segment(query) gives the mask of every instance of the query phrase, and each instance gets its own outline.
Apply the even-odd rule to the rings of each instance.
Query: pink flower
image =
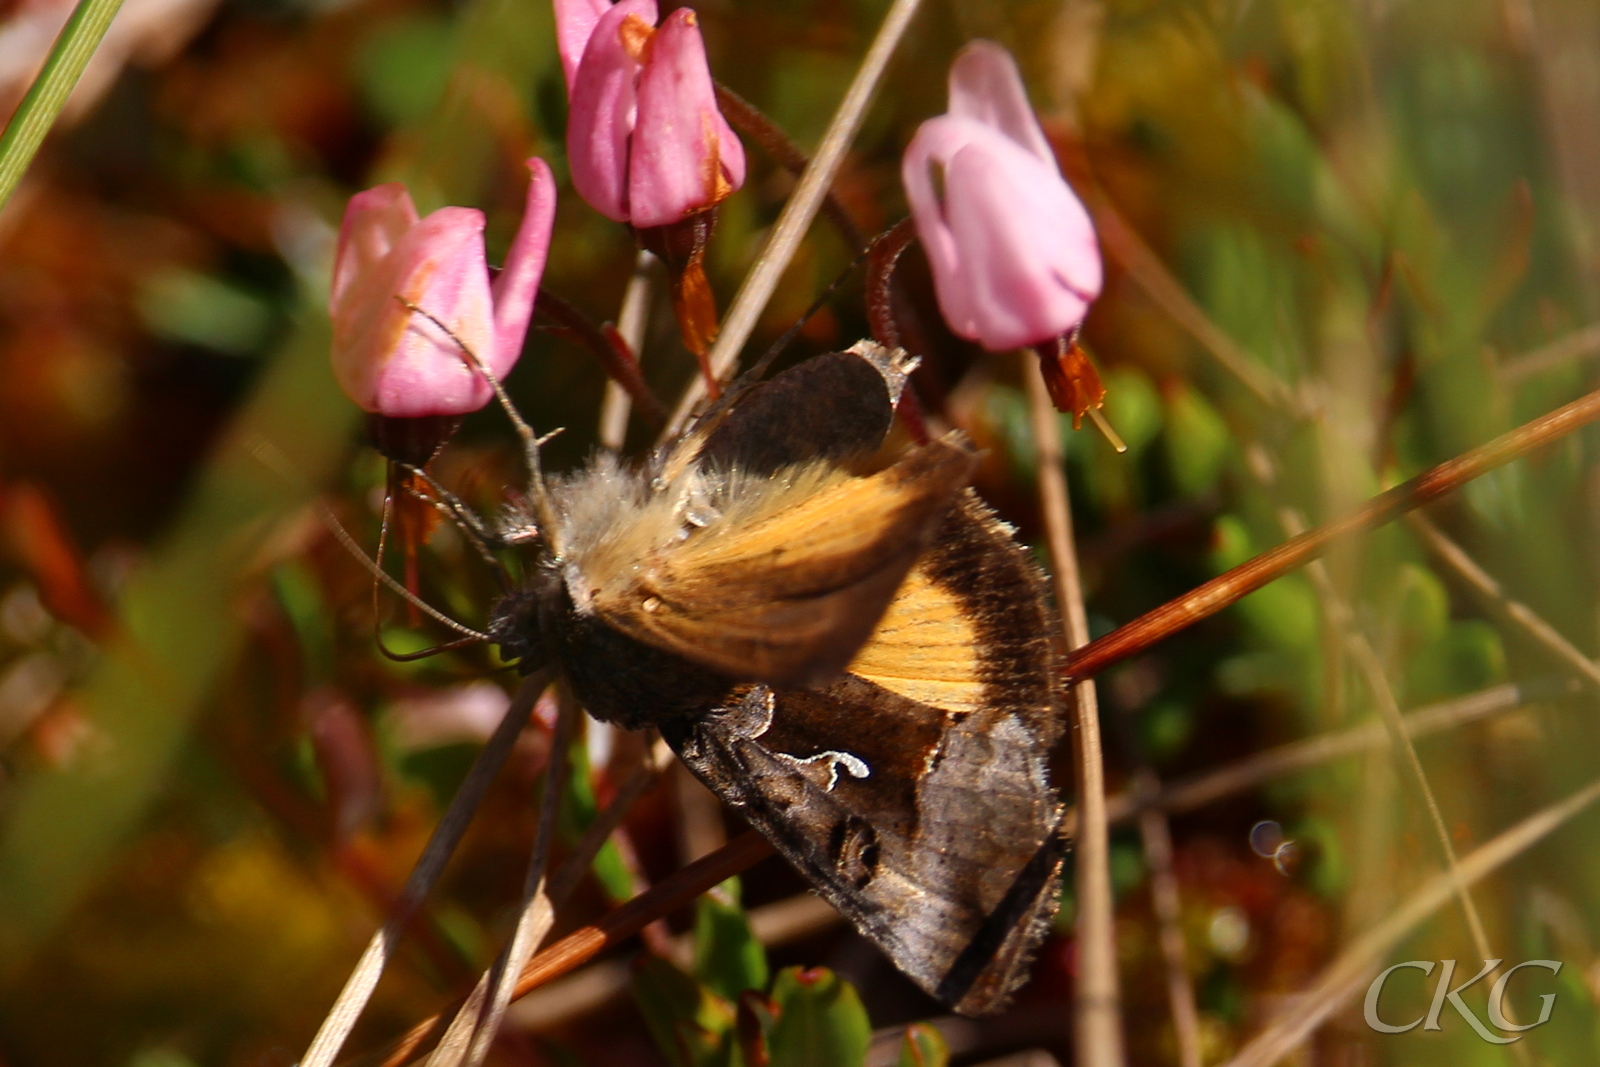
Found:
[[[333,326],[332,365],[340,386],[363,410],[389,416],[461,415],[482,407],[493,396],[491,387],[462,350],[463,345],[497,378],[504,378],[520,354],[545,262],[554,217],[555,191],[549,167],[538,158],[528,160],[531,177],[524,215],[503,269],[491,283],[484,252],[482,211],[446,206],[420,220],[409,194],[400,183],[389,183],[355,195],[347,207],[339,236],[329,306]],[[413,310],[401,301],[409,301],[428,315]]]
[[[929,260],[942,313],[953,332],[999,352],[1058,338],[1079,324],[1101,288],[1103,270],[1089,214],[1066,183],[1027,99],[1014,61],[1004,49],[989,41],[975,41],[962,50],[950,70],[948,113],[923,122],[905,153],[902,174],[912,213]],[[942,200],[931,174],[935,167],[942,169]]]
[[[591,205],[610,218],[642,228],[667,226],[716,204],[741,186],[746,172],[743,147],[720,113],[695,12],[684,7],[672,12],[658,30],[655,0],[555,0],[558,46],[569,91],[570,106],[567,147],[574,187]]]

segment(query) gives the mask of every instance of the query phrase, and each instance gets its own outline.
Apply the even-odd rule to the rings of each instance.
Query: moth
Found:
[[[590,714],[626,728],[655,727],[692,772],[769,839],[824,897],[924,990],[960,1013],[998,1011],[1021,983],[1056,910],[1064,843],[1046,759],[1063,723],[1062,671],[1043,577],[1023,546],[969,488],[976,457],[958,434],[879,459],[910,364],[904,355],[865,341],[847,351],[818,356],[744,391],[637,470],[602,456],[580,472],[545,482],[532,447],[529,507],[505,523],[499,540],[533,552],[524,583],[492,608],[488,636],[525,669],[554,665]]]

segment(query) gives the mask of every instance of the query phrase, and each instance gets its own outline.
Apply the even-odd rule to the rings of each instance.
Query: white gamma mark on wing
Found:
[[[837,783],[839,775],[839,769],[842,765],[852,778],[863,779],[869,776],[870,768],[863,760],[851,753],[840,751],[825,751],[809,757],[799,757],[778,751],[775,755],[796,765],[807,765],[823,761],[828,763],[829,777],[826,790],[831,792]]]

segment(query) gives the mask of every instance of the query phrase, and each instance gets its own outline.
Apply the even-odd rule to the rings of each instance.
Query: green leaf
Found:
[[[1231,438],[1227,425],[1211,404],[1193,390],[1183,389],[1172,398],[1169,405],[1166,442],[1168,463],[1175,482],[1182,493],[1191,496],[1201,494],[1212,487],[1228,454]]]
[[[1481,619],[1451,622],[1439,640],[1408,658],[1405,672],[1406,696],[1410,702],[1419,703],[1441,699],[1485,688],[1504,680],[1506,676],[1505,654],[1499,631]]]
[[[780,972],[773,984],[772,999],[780,1011],[768,1039],[771,1067],[855,1067],[864,1063],[871,1036],[870,1022],[854,988],[827,969],[788,968]]]
[[[369,104],[389,125],[398,126],[422,122],[443,96],[452,70],[454,23],[436,16],[410,16],[394,19],[381,25],[357,52],[357,70],[361,91]]]
[[[929,1023],[914,1023],[906,1029],[896,1067],[945,1067],[949,1060],[949,1049],[938,1030]]]
[[[769,973],[764,947],[753,936],[747,918],[739,905],[739,884],[737,878],[731,878],[698,900],[694,934],[695,953],[692,971],[693,975],[720,996],[734,1002],[744,990],[765,989]]]
[[[170,268],[152,275],[143,281],[134,303],[149,329],[158,335],[228,355],[240,356],[257,354],[265,345],[273,326],[273,308],[263,297],[214,276],[181,268]]]
[[[272,569],[270,580],[279,604],[289,619],[298,640],[303,663],[304,683],[309,686],[327,683],[334,676],[335,636],[330,621],[331,613],[315,577],[302,562],[286,562]]]
[[[1399,602],[1397,613],[1403,638],[1413,650],[1438,641],[1444,636],[1449,624],[1449,596],[1442,583],[1429,571],[1414,564],[1402,564],[1399,576]]]
[[[735,1021],[734,1006],[659,956],[646,955],[635,968],[632,985],[635,999],[657,1046],[672,1067],[726,1067],[730,1063]]]

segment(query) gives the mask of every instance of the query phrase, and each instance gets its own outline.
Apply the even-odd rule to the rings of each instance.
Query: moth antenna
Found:
[[[434,620],[474,641],[489,642],[489,636],[451,618],[412,593],[386,572],[376,560],[368,556],[324,502],[314,496],[312,505],[319,518],[345,549],[369,570],[375,579],[374,592],[375,610],[377,583],[380,582],[401,598]],[[385,497],[384,518],[380,527],[379,552],[380,560],[385,546],[390,499]]]
[[[432,313],[399,293],[395,298],[406,308],[431,322],[456,344],[465,360],[489,384],[502,408],[523,443],[525,460],[529,475],[531,504],[535,519],[552,554],[558,558],[563,554],[556,539],[558,530],[554,507],[549,496],[543,473],[539,448],[550,437],[538,438],[512,403],[498,378],[453,330]]]
[[[493,569],[503,589],[509,589],[511,584],[509,576],[502,562],[492,554],[489,543],[498,540],[485,526],[482,519],[454,494],[437,481],[425,468],[406,463],[398,463],[401,468],[427,485],[437,499],[416,492],[417,498],[425,500],[452,522],[468,541],[483,561]]]
[[[375,638],[381,653],[392,660],[404,662],[478,643],[490,643],[490,636],[449,618],[413,594],[384,571],[374,559],[368,556],[317,493],[297,474],[284,456],[271,442],[256,435],[247,446],[257,460],[291,485],[307,490],[314,513],[337,541],[374,576],[374,602]],[[462,638],[415,653],[394,653],[385,646],[380,632],[376,632],[377,604],[377,585],[380,581],[431,618],[450,629],[463,634]],[[378,553],[381,559],[386,541],[390,500],[386,494],[380,531]]]
[[[394,662],[408,662],[441,653],[447,648],[474,643],[474,638],[466,637],[414,653],[398,653],[384,643],[384,630],[378,621],[382,616],[382,608],[378,600],[378,573],[384,573],[384,551],[389,543],[389,517],[394,514],[394,498],[390,498],[389,493],[384,493],[384,511],[378,523],[378,551],[372,560],[378,570],[373,573],[373,642],[384,659]]]
[[[383,573],[383,562],[385,557],[393,505],[392,498],[388,490],[393,483],[392,467],[390,467],[386,481],[380,520],[378,539],[374,557],[373,579],[370,591],[374,638],[381,652],[387,653],[382,641],[379,621],[382,617],[379,593],[380,583],[375,574]]]
[[[480,643],[480,637],[464,637],[414,652],[406,653],[394,652],[385,646],[380,634],[377,639],[377,644],[381,654],[393,662],[413,662],[446,652]]]

